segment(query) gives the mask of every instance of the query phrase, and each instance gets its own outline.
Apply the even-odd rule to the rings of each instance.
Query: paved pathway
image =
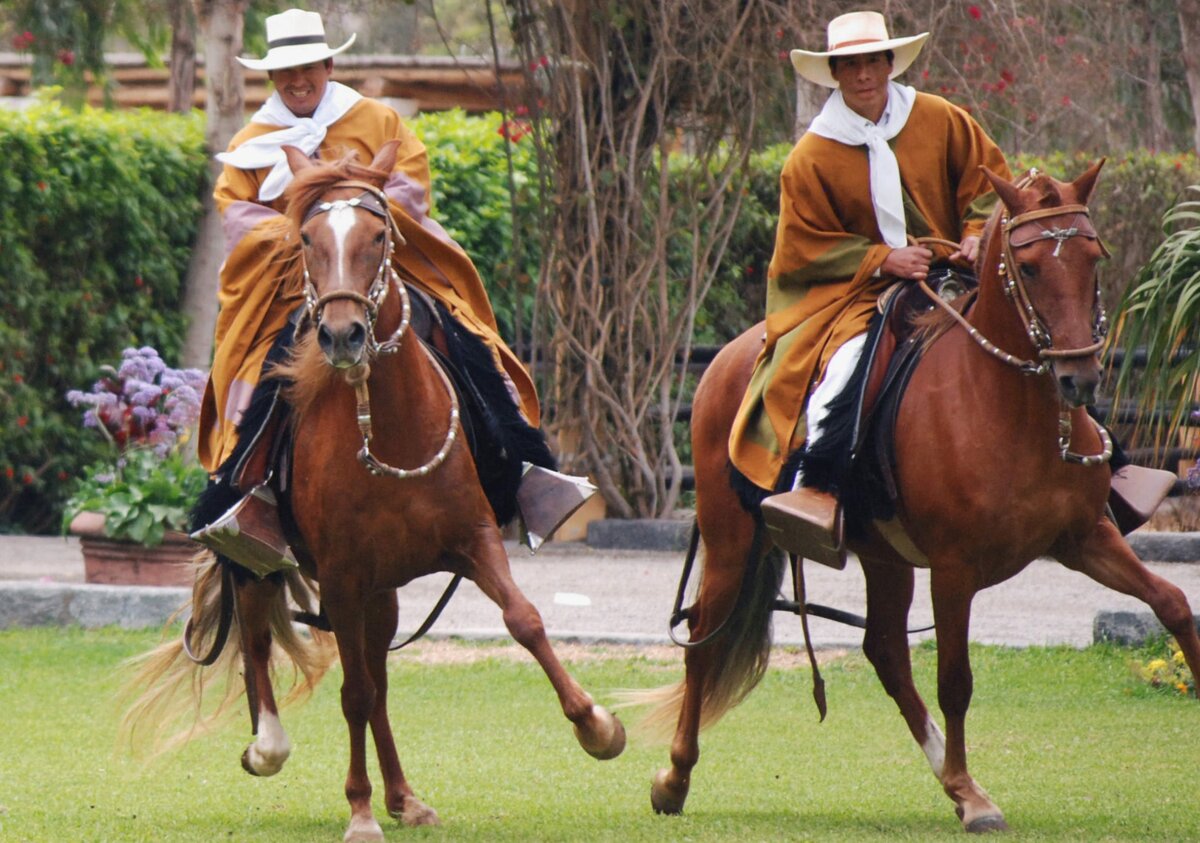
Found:
[[[666,642],[666,626],[683,558],[682,552],[596,550],[581,543],[549,543],[534,557],[520,546],[508,545],[516,581],[540,610],[550,635],[558,639]],[[1020,646],[1060,643],[1083,647],[1091,642],[1094,617],[1099,610],[1145,610],[1140,602],[1108,590],[1052,562],[1038,560],[1018,576],[977,596],[972,613],[972,639],[980,642]],[[83,583],[83,565],[77,539],[0,536],[0,582]],[[433,630],[440,635],[497,637],[505,635],[499,610],[471,584],[465,582]],[[810,563],[807,568],[808,600],[862,614],[865,608],[862,573],[852,558],[845,571],[835,571]],[[402,628],[415,629],[435,602],[449,577],[430,576],[400,590]],[[1151,563],[1150,568],[1183,588],[1194,608],[1200,609],[1200,563]],[[856,646],[861,642],[861,631],[817,618],[810,620],[815,644],[823,647]],[[918,570],[917,595],[911,615],[911,627],[931,623],[927,573]],[[777,642],[793,644],[802,643],[799,620],[779,613],[775,621]],[[913,636],[915,641],[931,636],[927,633]]]

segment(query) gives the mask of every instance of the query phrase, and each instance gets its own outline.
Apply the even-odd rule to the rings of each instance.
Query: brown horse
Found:
[[[235,641],[222,658],[240,648],[256,738],[243,755],[243,767],[255,776],[278,773],[290,751],[271,687],[270,663],[273,638],[300,668],[310,688],[328,665],[292,628],[286,592],[305,607],[304,580],[315,584],[344,669],[341,700],[350,735],[350,762],[344,789],[352,811],[345,840],[382,840],[382,831],[372,812],[365,732],[370,725],[382,777],[386,812],[409,825],[437,823],[437,814],[417,798],[401,770],[387,711],[387,655],[398,624],[397,589],[422,575],[449,571],[469,578],[502,609],[506,627],[544,669],[583,748],[598,759],[615,757],[624,748],[624,731],[619,721],[590,697],[565,670],[550,647],[539,614],[514,583],[499,528],[462,433],[455,390],[432,353],[410,330],[411,300],[392,268],[392,250],[406,247],[389,214],[383,186],[396,161],[393,141],[366,168],[349,162],[315,163],[293,148],[284,148],[296,176],[288,192],[288,215],[300,239],[310,327],[299,335],[290,363],[281,369],[292,382],[288,399],[294,411],[290,511],[301,538],[301,573],[256,579],[224,562],[213,566],[198,579],[192,604],[192,640],[205,640],[218,626],[219,582],[236,581]],[[168,644],[152,654],[143,673],[156,686],[135,706],[133,716],[158,715],[179,687],[201,688],[180,644]]]
[[[1103,254],[1084,207],[1099,172],[1099,163],[1070,184],[1036,174],[1019,186],[991,177],[1008,219],[993,217],[981,244],[978,294],[965,328],[946,313],[901,401],[894,440],[898,518],[916,550],[894,548],[873,521],[847,542],[864,569],[867,593],[866,654],[969,832],[1005,828],[1002,812],[968,773],[964,723],[973,688],[967,636],[973,595],[1011,577],[1045,554],[1109,587],[1144,600],[1178,641],[1193,672],[1200,668],[1200,645],[1190,608],[1182,591],[1146,570],[1104,511],[1111,475],[1103,457],[1112,445],[1080,406],[1092,398],[1100,378],[1096,264]],[[770,649],[770,616],[786,560],[762,540],[762,516],[735,490],[728,453],[729,431],[761,346],[761,324],[728,344],[708,368],[694,397],[692,422],[698,526],[705,550],[703,576],[689,618],[692,642],[713,638],[686,651],[683,683],[641,695],[641,701],[658,703],[649,720],[675,724],[669,767],[658,772],[652,787],[652,806],[663,814],[682,811],[699,751],[697,734],[750,692],[763,673]],[[913,564],[929,567],[938,654],[938,699],[947,727],[944,735],[929,714],[913,682],[905,627],[914,589]]]

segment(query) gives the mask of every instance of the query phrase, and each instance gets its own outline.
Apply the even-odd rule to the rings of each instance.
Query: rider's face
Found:
[[[270,71],[269,76],[285,106],[298,117],[309,117],[314,113],[324,94],[332,72],[332,60]]]
[[[860,115],[874,122],[880,119],[886,106],[888,94],[887,87],[893,63],[884,52],[878,52],[838,57],[831,74],[838,83],[847,106]]]

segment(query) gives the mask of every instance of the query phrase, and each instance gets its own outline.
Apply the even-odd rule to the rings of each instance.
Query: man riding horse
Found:
[[[292,177],[282,146],[294,146],[313,158],[334,160],[352,152],[366,165],[388,141],[399,141],[396,164],[385,187],[390,213],[408,246],[393,259],[399,276],[437,302],[460,325],[483,342],[501,386],[488,393],[513,406],[499,409],[534,429],[539,425],[539,403],[531,377],[500,336],[485,288],[470,258],[431,216],[431,179],[425,147],[393,109],[332,80],[333,58],[354,43],[355,34],[338,48],[329,47],[320,14],[292,9],[265,20],[269,51],[263,59],[237,59],[247,68],[266,71],[276,90],[218,158],[225,166],[213,192],[225,232],[225,260],[221,270],[214,360],[202,407],[199,441],[200,462],[212,473],[234,473],[232,465],[222,469],[243,436],[254,436],[253,452],[262,456],[273,451],[274,428],[239,432],[239,424],[263,375],[269,351],[304,299],[301,285],[287,282],[300,245],[287,239],[283,194]],[[234,477],[224,477],[245,494],[234,515],[196,536],[237,561],[277,558],[279,566],[292,564],[266,478],[272,467],[246,471],[242,460]],[[531,514],[516,496],[533,547],[591,494],[589,485],[541,468],[533,470],[541,500],[551,499],[550,507]]]
[[[830,21],[826,51],[792,50],[791,59],[799,75],[834,92],[787,158],[781,177],[780,215],[774,254],[769,268],[765,341],[730,437],[730,454],[735,468],[759,488],[778,492],[762,502],[763,517],[777,544],[798,555],[837,565],[844,556],[838,503],[833,494],[806,485],[802,470],[782,477],[790,456],[800,449],[810,450],[824,433],[830,402],[843,391],[862,354],[867,328],[881,294],[898,280],[915,282],[926,279],[934,261],[972,265],[977,257],[980,234],[998,199],[981,167],[1009,180],[1010,171],[998,146],[966,111],[937,96],[921,93],[892,80],[913,64],[929,33],[892,39],[881,13],[852,11]],[[1163,475],[1156,475],[1149,501],[1142,500],[1139,509],[1151,511],[1165,493]],[[958,248],[938,246],[940,257],[917,239],[948,241]]]

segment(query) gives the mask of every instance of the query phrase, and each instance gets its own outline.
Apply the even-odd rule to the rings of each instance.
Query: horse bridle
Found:
[[[983,349],[998,359],[1028,375],[1042,375],[1048,373],[1056,360],[1088,357],[1097,354],[1104,346],[1108,323],[1097,276],[1093,309],[1093,341],[1090,345],[1071,349],[1054,349],[1052,339],[1030,297],[1019,272],[1011,271],[1018,265],[1013,254],[1013,246],[1022,247],[1041,240],[1055,240],[1056,244],[1052,256],[1057,257],[1064,243],[1075,236],[1096,240],[1106,258],[1109,254],[1091,224],[1088,206],[1081,204],[1070,204],[1027,212],[1008,218],[1001,205],[1002,252],[998,273],[1006,297],[1013,301],[1026,332],[1037,353],[1038,360],[1024,360],[1001,349],[985,337],[959,312],[921,280],[917,283],[931,300],[954,318]],[[1083,455],[1072,452],[1069,446],[1072,428],[1069,414],[1065,409],[1060,413],[1058,444],[1063,461],[1089,466],[1107,463],[1113,455],[1112,439],[1105,427],[1092,419],[1103,446],[1100,454]],[[1070,227],[1038,227],[1014,244],[1012,234],[1025,225],[1066,216],[1072,216]],[[958,249],[958,244],[936,238],[920,238],[917,242],[941,244]],[[1040,174],[1035,168],[1015,186],[1024,187]]]
[[[440,448],[425,464],[413,469],[398,468],[382,462],[370,452],[370,442],[373,437],[368,382],[371,364],[377,356],[396,352],[410,325],[412,312],[410,296],[391,262],[396,243],[405,242],[390,211],[387,197],[381,188],[367,182],[348,180],[333,184],[330,189],[359,187],[363,192],[353,198],[316,202],[303,215],[302,224],[321,214],[344,208],[357,208],[368,212],[384,220],[386,234],[379,265],[365,296],[354,291],[338,289],[318,296],[302,250],[301,257],[303,273],[306,316],[312,326],[318,325],[325,305],[334,300],[350,300],[363,307],[368,325],[366,345],[367,360],[347,370],[345,379],[356,391],[356,418],[363,443],[357,457],[372,475],[406,479],[425,476],[443,463],[457,439],[460,411],[456,390],[441,363],[423,343],[419,344],[441,379],[449,397],[451,408],[448,429]],[[375,327],[380,309],[392,285],[400,295],[402,312],[400,322],[393,334],[381,343],[375,337]]]

